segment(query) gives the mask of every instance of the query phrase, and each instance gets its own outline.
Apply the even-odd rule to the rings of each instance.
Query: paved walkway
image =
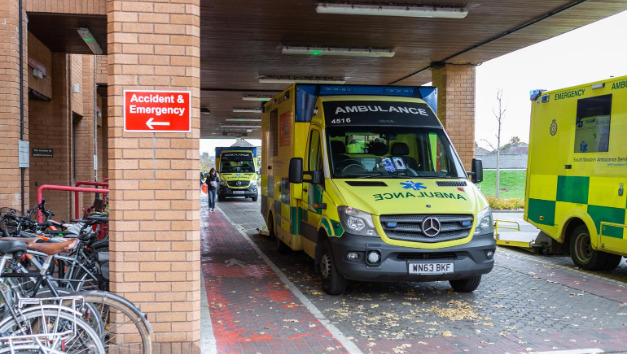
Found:
[[[480,320],[449,320],[443,314],[430,312],[435,297],[456,299],[461,297],[445,290],[427,290],[426,298],[414,305],[408,301],[392,302],[381,301],[378,313],[371,304],[370,318],[377,318],[400,311],[397,307],[420,310],[420,319],[412,326],[423,327],[425,335],[417,334],[396,338],[392,335],[393,319],[368,327],[362,304],[370,296],[374,302],[378,294],[359,291],[339,297],[324,296],[311,281],[302,281],[295,285],[259,249],[257,244],[251,240],[251,226],[259,223],[259,215],[251,213],[258,205],[234,201],[223,205],[243,227],[239,230],[222,211],[219,204],[215,213],[208,213],[205,203],[201,208],[202,260],[207,314],[203,315],[203,333],[204,353],[497,353],[514,353],[585,349],[584,353],[593,353],[597,347],[604,352],[627,352],[627,290],[623,283],[590,275],[582,275],[566,267],[551,264],[538,257],[500,248],[497,254],[495,269],[487,278],[480,293],[462,296],[484,317]],[[439,331],[428,333],[443,326],[454,334]],[[283,264],[280,268],[294,268]],[[445,310],[449,304],[445,303],[441,307]],[[393,327],[400,332],[405,328]],[[419,295],[408,293],[411,298]],[[342,312],[337,310],[343,303]]]
[[[236,229],[219,209],[203,218],[201,255],[205,286],[213,333],[218,353],[318,353],[328,352],[331,348],[335,352],[346,352],[343,346],[330,332],[294,294],[257,251],[252,243],[248,242],[247,237]]]

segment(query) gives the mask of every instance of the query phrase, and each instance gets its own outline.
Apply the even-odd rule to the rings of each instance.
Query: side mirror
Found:
[[[302,183],[303,181],[303,162],[302,158],[293,158],[290,160],[289,169],[289,182],[292,183]]]
[[[471,181],[474,183],[479,183],[483,181],[483,175],[482,160],[474,158],[472,160],[472,166]]]

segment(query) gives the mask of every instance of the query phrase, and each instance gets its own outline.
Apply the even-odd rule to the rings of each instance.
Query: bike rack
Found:
[[[43,198],[43,190],[52,190],[71,191],[78,192],[101,193],[109,193],[109,189],[99,188],[94,188],[74,187],[70,186],[50,185],[41,185],[37,191],[37,203],[41,205]],[[40,224],[43,220],[41,210],[38,211],[37,219]],[[76,216],[78,219],[78,209],[76,209]]]
[[[82,185],[98,186],[103,187],[108,187],[108,178],[106,178],[103,182],[85,181],[80,181],[76,182],[75,187],[78,187]],[[75,191],[74,193],[75,211],[75,218],[79,219],[79,191]]]

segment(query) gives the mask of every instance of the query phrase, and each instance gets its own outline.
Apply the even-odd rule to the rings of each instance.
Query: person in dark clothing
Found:
[[[208,194],[209,212],[214,212],[215,206],[215,202],[217,193],[217,189],[220,181],[215,169],[216,168],[211,168],[207,177],[205,181],[208,187]]]

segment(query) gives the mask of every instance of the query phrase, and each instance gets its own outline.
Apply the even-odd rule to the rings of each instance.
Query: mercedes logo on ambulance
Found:
[[[428,217],[423,220],[421,227],[422,225],[422,231],[424,235],[431,238],[435,237],[440,233],[441,229],[441,224],[439,220],[437,218],[433,217]]]

